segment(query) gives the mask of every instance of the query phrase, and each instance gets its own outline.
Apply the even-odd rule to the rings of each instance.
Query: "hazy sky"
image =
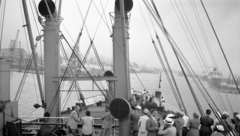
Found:
[[[215,58],[219,68],[224,74],[226,76],[229,72],[221,51],[205,13],[199,0],[155,0],[156,5],[166,27],[193,68],[199,73],[203,71],[191,46],[195,48],[194,44],[190,44],[174,10],[174,8],[179,16],[184,15],[183,9],[186,14],[203,53],[210,68],[213,64],[199,26],[194,13],[192,4],[195,4],[203,25]],[[240,4],[239,0],[203,0],[204,3],[221,43],[227,57],[234,73],[240,75],[239,69],[240,67],[240,49],[239,45],[240,41]],[[145,17],[152,36],[155,38],[154,29],[145,6],[142,0],[134,0],[134,6],[131,12],[130,25],[130,37],[129,46],[130,60],[142,65],[161,68],[160,64],[151,41],[151,37],[144,21]],[[110,36],[112,29],[112,20],[109,15],[109,13],[114,11],[114,0],[93,0],[87,18],[86,23],[91,39],[93,37],[101,18],[100,15],[103,10],[101,5],[101,1],[104,8],[107,3],[104,19],[107,19],[108,26],[102,21],[101,21],[94,39],[95,44],[100,56],[106,60],[111,60],[112,56],[112,40]],[[20,4],[21,0],[6,0],[7,2],[3,34],[2,48],[9,46],[10,40],[15,38],[17,30],[20,29],[19,38],[23,47],[28,51],[29,47],[27,47],[24,31],[22,17],[20,9]],[[63,0],[62,13],[62,24],[66,27],[67,31],[61,26],[61,30],[66,36],[72,45],[76,39],[83,22],[75,0]],[[170,63],[172,68],[179,69],[174,55],[166,39],[156,24],[154,23],[155,28],[160,37]],[[87,31],[84,29],[82,37],[80,41],[80,49],[82,54],[84,54],[90,43]],[[36,14],[33,6],[32,5],[33,10],[32,11],[29,4],[28,7],[29,13],[31,17],[31,25],[33,30],[34,38],[38,35],[35,23],[33,17],[33,12],[36,19]],[[84,17],[91,0],[77,0],[79,7]],[[37,26],[40,31],[42,29],[37,21]],[[66,50],[70,53],[69,48],[65,45]],[[141,13],[139,6],[139,4],[143,12],[143,16]],[[40,44],[38,44],[38,52],[40,52]],[[36,0],[37,5],[40,0]],[[31,0],[27,0],[28,4]],[[191,27],[188,25],[189,31]],[[183,23],[182,18],[180,18],[182,23]],[[184,25],[186,32],[187,28]],[[179,12],[178,7],[182,13]]]

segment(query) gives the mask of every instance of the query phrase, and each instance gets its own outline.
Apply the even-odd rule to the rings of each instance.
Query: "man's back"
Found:
[[[138,113],[135,109],[135,112],[134,110],[131,116],[131,119],[133,123],[132,126],[133,124],[133,130],[138,130],[138,122],[141,115],[142,114]]]
[[[204,135],[206,135],[207,133],[207,135],[212,133],[211,125],[212,126],[214,122],[214,121],[211,117],[207,116],[204,116],[200,118],[200,122],[201,126],[200,131],[201,136]]]

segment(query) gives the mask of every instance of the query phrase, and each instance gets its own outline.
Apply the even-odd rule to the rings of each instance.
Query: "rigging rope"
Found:
[[[180,109],[181,110],[185,110],[185,113],[187,113],[186,109],[183,107],[186,107],[181,105],[184,105],[183,101],[181,101],[180,102],[179,97],[182,97],[177,95],[179,94],[177,94],[175,89],[174,86],[175,85],[176,89],[177,87],[177,85],[175,84],[173,85],[173,84],[167,70],[167,68],[166,68],[162,58],[156,45],[154,40],[153,39],[148,26],[146,20],[144,16],[141,8],[138,2],[137,2],[139,7],[144,20],[146,26],[148,30],[150,36],[152,40],[152,43],[154,47],[159,59],[165,73],[168,81],[172,90],[173,93],[175,97],[177,102]]]
[[[32,63],[33,57],[32,53],[29,59],[28,63],[23,76],[21,81],[17,92],[15,96],[14,101],[18,101],[23,90],[24,84],[26,80],[27,75]],[[36,48],[37,44],[37,42],[35,45]]]
[[[165,33],[163,34],[167,37],[170,37],[170,39],[174,44],[176,47],[176,48],[179,52],[182,57],[182,59],[180,56],[180,58],[182,61],[183,63],[185,59],[186,64],[184,63],[182,64],[186,65],[187,64],[188,66],[194,74],[196,78],[196,75],[194,71],[193,70],[184,56],[174,41],[169,33]],[[162,22],[161,18],[160,18],[156,19],[156,18],[151,10],[149,10],[151,14],[154,18],[156,22],[162,31],[166,31],[166,29],[159,24],[158,19],[159,19],[160,22]],[[207,94],[215,106],[217,108],[216,104],[214,102],[205,88],[199,79],[198,77],[197,79]],[[204,92],[203,94],[202,92],[203,96],[205,96]],[[194,80],[195,81],[196,79],[192,77]],[[148,5],[147,8],[149,9]],[[188,69],[186,66],[185,67]],[[208,97],[203,97],[206,98]],[[206,100],[208,101],[207,98]]]
[[[191,8],[192,7],[196,18],[202,34],[204,38],[205,44],[207,45],[208,49],[209,52],[214,66],[218,68],[215,58],[213,54],[213,52],[211,48],[210,43],[206,34],[206,31],[205,30],[199,14],[195,4],[195,1],[192,2],[192,0],[190,0],[191,4]]]
[[[199,110],[199,113],[200,111],[201,115],[204,115],[204,113],[198,100],[196,97],[196,96],[189,81],[188,82],[188,78],[187,78],[184,70],[182,66],[178,57],[178,55],[175,49],[174,48],[173,44],[170,40],[169,35],[165,27],[164,31],[162,28],[162,30],[170,44],[174,52],[176,57],[183,72],[186,80],[189,86],[191,92],[192,92],[194,98],[195,96],[195,101]],[[147,8],[150,12],[153,16],[152,12],[145,1],[144,2]],[[158,9],[155,9],[157,14],[158,18],[161,18],[157,10]],[[162,25],[161,23],[162,27],[164,27],[163,22]]]
[[[58,100],[56,99],[59,94],[60,88],[61,85],[65,77],[67,71],[67,67],[64,72],[63,76],[61,80],[56,93],[51,103],[49,108],[46,113],[50,112],[48,111],[52,112],[53,108],[53,106],[52,108],[53,104]],[[54,20],[52,16],[52,12],[51,14],[50,10],[48,6],[48,2],[47,4],[46,0],[45,1],[45,2],[47,6],[47,8],[52,19],[53,20]],[[81,31],[82,31],[85,24],[85,21],[88,14],[88,13],[87,11],[85,19],[82,26]],[[71,60],[74,55],[73,53],[72,53],[69,61],[67,66],[68,68],[68,64],[69,65]],[[91,4],[91,3],[90,4],[88,8],[88,12]],[[57,28],[56,24],[54,22],[55,27]],[[75,54],[77,58],[78,58],[76,54]],[[74,48],[75,50],[76,45]],[[66,42],[69,44],[67,41]],[[81,32],[80,33],[81,35]]]
[[[214,67],[216,67],[218,70],[218,67],[212,51],[209,41],[206,35],[206,33],[203,26],[201,19],[199,15],[194,1],[193,2],[191,1],[190,0],[192,8],[194,12],[196,18],[199,26],[201,30],[201,32],[203,36],[205,43],[207,46],[207,48],[210,54]],[[215,94],[215,90],[214,93],[216,96],[216,93],[220,93],[217,91]],[[221,102],[224,104],[224,103],[222,100]],[[194,9],[195,6],[195,11]],[[220,101],[219,103],[221,104]],[[229,104],[230,106],[230,103]]]
[[[240,89],[239,91],[238,85],[236,81],[231,68],[228,61],[224,51],[221,44],[216,32],[211,21],[206,9],[202,1],[203,0],[200,0],[204,10],[206,14],[210,24],[212,28],[216,38],[218,42],[220,48],[223,54],[225,60],[229,69],[235,84],[237,89],[240,95]]]
[[[76,80],[76,74],[75,76],[72,70],[70,65],[69,67],[70,71],[70,72],[72,76],[72,78],[77,86],[78,89],[77,90],[82,99],[82,100],[85,105],[84,98],[84,97],[82,93],[81,94],[81,89],[77,81]],[[63,48],[61,48],[66,59],[67,60],[68,60],[66,51],[65,50],[63,46],[62,42],[60,42],[62,46],[61,47]],[[66,70],[68,68],[67,66]],[[69,90],[68,93],[70,90],[69,88]]]
[[[189,29],[185,20],[184,19],[183,15],[181,13],[179,7],[178,9],[178,5],[177,8],[179,12],[180,13],[180,17],[179,17],[179,15],[177,13],[176,9],[175,9],[173,4],[172,1],[170,1],[175,13],[176,14],[181,25],[187,37],[192,48],[194,52],[195,53],[200,65],[201,66],[203,71],[208,71],[208,70],[201,54],[199,50],[197,45],[199,45],[198,41],[195,42],[194,38],[196,39],[197,38],[192,36],[192,35]],[[192,46],[191,42],[187,34],[188,31],[189,34],[191,39],[193,43],[193,44]],[[186,26],[187,29],[187,32],[186,31],[183,25],[183,24]],[[182,25],[182,22],[181,22],[180,18],[181,17],[183,21],[183,23]],[[194,48],[195,46],[195,48],[196,48],[197,52],[197,54]],[[177,4],[175,0],[175,5],[177,5]],[[200,56],[200,59],[202,60],[202,64],[201,61],[199,59]],[[195,32],[191,29],[193,33]],[[206,70],[204,70],[205,67]],[[193,35],[195,36],[195,34]],[[193,45],[194,45],[194,47],[193,47]],[[203,62],[203,66],[202,65]],[[204,68],[202,67],[204,66]],[[198,56],[199,54],[199,57]]]
[[[106,96],[101,89],[94,79],[88,71],[81,61],[78,57],[77,55],[77,58],[80,63],[84,69],[87,73],[94,83],[98,88],[102,94],[106,97]],[[75,51],[73,49],[68,42],[63,34],[61,35],[63,38],[67,43],[69,47],[72,51],[73,54],[76,55]]]
[[[148,14],[152,23],[152,24],[154,27],[154,29],[156,36],[157,39],[162,52],[164,58],[167,65],[168,69],[170,72],[170,74],[174,83],[176,90],[177,93],[182,104],[183,108],[182,110],[184,110],[187,115],[188,115],[185,104],[184,103],[178,87],[175,79],[173,75],[173,73],[168,61],[167,56],[166,58],[166,54],[164,50],[161,42],[157,33],[151,17],[150,16],[149,11]],[[153,7],[155,10],[156,12],[157,10],[157,9],[154,3],[154,1],[151,1],[153,5]]]
[[[1,32],[0,37],[1,35],[0,40],[0,52],[1,50],[2,40],[3,34],[4,22],[5,18],[5,14],[6,2],[8,0],[4,0],[3,14],[3,18],[2,16],[3,20],[2,18],[1,28]]]
[[[181,3],[181,1],[179,1],[180,3],[180,5],[183,10],[183,12],[186,18],[187,22],[186,24],[186,22],[180,10],[176,1],[177,0],[174,0],[176,6],[183,20],[185,25],[186,25],[187,29],[189,32],[189,33],[191,36],[193,41],[197,40],[196,41],[196,45],[195,42],[194,43],[194,44],[196,47],[200,57],[201,57],[201,58],[206,69],[208,70],[207,65],[208,67],[208,64],[205,57],[203,53],[200,45],[195,33],[194,32],[194,31],[190,22]],[[189,24],[190,28],[190,30],[188,29],[187,24],[187,23]],[[193,33],[193,37],[192,37],[191,32]],[[198,51],[200,50],[200,52]],[[198,49],[199,47],[199,50]]]

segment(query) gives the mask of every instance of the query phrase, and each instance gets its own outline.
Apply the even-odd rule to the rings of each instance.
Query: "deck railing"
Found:
[[[22,120],[22,135],[36,135],[38,131],[39,131],[41,126],[46,125],[53,126],[57,126],[61,128],[67,133],[69,133],[69,129],[67,123],[69,119],[69,117],[21,117],[28,120],[33,120],[29,122]],[[102,120],[99,118],[94,118],[93,129],[93,135],[95,136],[99,136],[101,133]],[[118,136],[118,120],[116,119],[114,119],[114,123],[112,124],[112,128],[110,131],[110,135],[113,136]],[[44,120],[47,119],[58,119],[58,123],[45,123]],[[81,134],[82,123],[79,123],[78,127]]]

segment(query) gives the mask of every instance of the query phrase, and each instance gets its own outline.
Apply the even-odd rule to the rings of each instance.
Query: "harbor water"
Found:
[[[21,96],[19,100],[19,117],[39,117],[43,115],[43,108],[36,109],[32,106],[36,103],[42,104],[39,93],[38,84],[36,79],[36,75],[32,74],[28,74]],[[223,111],[225,110],[229,112],[231,117],[233,112],[240,112],[240,107],[238,102],[240,99],[240,95],[238,94],[221,93],[216,91],[209,87],[208,83],[202,81],[206,89],[220,110]],[[150,94],[154,94],[155,91],[158,90],[159,80],[160,75],[156,74],[138,73],[137,76],[135,74],[131,74],[131,88],[138,91],[143,91],[145,87]],[[185,80],[185,78],[177,75],[174,75],[176,81],[181,94],[183,100],[189,115],[192,119],[192,113],[195,112],[199,113],[199,112],[193,98],[188,86]],[[166,101],[171,107],[169,108],[179,109],[175,98],[173,94],[170,86],[165,75],[162,73],[161,80],[161,86],[160,90],[162,93],[162,95]],[[14,100],[17,91],[20,83],[22,79],[23,73],[15,72],[11,72],[10,79],[11,77],[11,100]],[[66,91],[62,93],[61,92],[62,109],[65,110],[69,107],[71,107],[75,104],[78,99],[78,95],[77,95],[76,91],[73,91],[66,105],[65,104],[66,99],[65,97],[67,93]],[[192,80],[190,80],[191,84],[204,111],[209,108],[208,104]],[[93,87],[92,82],[88,82],[84,81],[79,83],[81,90],[88,90]],[[89,97],[93,96],[100,95],[100,92],[95,91],[93,92],[84,93],[84,97]],[[65,82],[63,85],[63,90],[67,90],[71,84],[71,82]],[[107,89],[105,81],[99,82],[98,83],[103,89]],[[96,86],[93,88],[97,90]],[[139,78],[141,81],[140,83]]]

